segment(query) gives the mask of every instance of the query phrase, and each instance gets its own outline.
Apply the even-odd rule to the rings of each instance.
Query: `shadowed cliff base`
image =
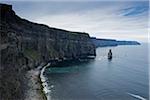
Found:
[[[25,76],[26,72],[30,70],[35,68],[41,64],[42,63],[46,63],[51,60],[68,59],[80,58],[88,56],[96,56],[95,47],[93,43],[92,43],[88,34],[87,33],[73,32],[55,28],[48,27],[48,26],[31,22],[21,18],[15,14],[15,13],[12,9],[11,5],[4,4],[0,4],[1,15],[0,18],[0,26],[1,26],[0,30],[1,35],[0,44],[1,42],[0,49],[1,54],[0,81],[1,79],[0,86],[0,96],[1,100],[24,100],[25,94],[28,88],[27,87],[28,82],[26,77]]]

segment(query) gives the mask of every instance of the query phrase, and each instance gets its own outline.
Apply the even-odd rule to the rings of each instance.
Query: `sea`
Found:
[[[83,62],[72,61],[63,63],[60,65],[46,68],[44,75],[48,84],[49,90],[50,91],[46,94],[48,95],[48,100],[149,100],[149,80],[148,75],[149,77],[148,69],[149,71],[148,58],[148,44],[144,43],[140,44],[142,45],[125,45],[113,47],[100,47],[96,49],[96,53],[97,55],[95,59],[91,60],[81,61]],[[112,50],[113,58],[110,60],[108,60],[107,55],[110,48]]]

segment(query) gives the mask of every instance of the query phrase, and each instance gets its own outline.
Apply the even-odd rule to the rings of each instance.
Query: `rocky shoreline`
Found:
[[[49,94],[51,91],[49,87],[46,79],[44,75],[45,69],[48,67],[50,67],[51,63],[46,64],[48,65],[43,66],[42,70],[40,71],[40,75],[39,79],[40,77],[40,82],[42,87],[42,91],[44,94],[45,97],[46,95],[46,100],[51,100]]]
[[[27,90],[25,94],[25,100],[47,100],[46,94],[45,94],[43,90],[44,88],[42,84],[42,80],[40,76],[40,75],[44,73],[41,73],[41,72],[44,67],[42,65],[38,67],[27,72],[26,75],[26,79],[28,80],[27,85],[27,89],[25,90]]]

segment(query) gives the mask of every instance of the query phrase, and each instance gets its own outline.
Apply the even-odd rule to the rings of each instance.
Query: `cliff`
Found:
[[[91,37],[91,41],[93,42],[96,47],[103,47],[112,46],[125,45],[140,45],[140,43],[136,41],[120,41],[113,39],[101,39],[93,37]]]
[[[117,44],[120,45],[140,45],[140,43],[136,41],[117,41]]]
[[[27,20],[23,19],[16,15],[14,11],[12,10],[12,6],[10,5],[4,4],[0,4],[1,15],[0,18],[0,31],[1,37],[0,42],[1,62],[0,73],[1,71],[0,80],[1,78],[0,87],[0,94],[1,94],[0,98],[3,100],[21,100],[23,99],[25,86],[26,83],[22,81],[27,70],[29,70],[41,64],[41,63],[45,63],[52,60],[56,60],[60,59],[63,60],[68,59],[66,60],[74,59],[85,58],[89,56],[94,56],[96,55],[95,51],[95,47],[93,43],[92,43],[88,34],[87,33],[73,32],[55,28],[48,27],[48,26],[31,22]]]
[[[93,42],[96,47],[100,47],[113,46],[117,46],[118,45],[116,40],[114,39],[100,39],[93,37],[91,37],[91,41]]]

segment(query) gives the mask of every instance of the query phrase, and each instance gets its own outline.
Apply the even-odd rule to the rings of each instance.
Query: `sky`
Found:
[[[90,0],[84,1],[86,0],[68,1],[64,0],[50,1],[45,1],[47,0],[41,1],[42,0],[36,1],[37,0],[32,1],[28,0],[24,1],[16,1],[11,0],[7,1],[2,1],[2,3],[12,4],[16,14],[23,18],[27,19],[31,21],[39,23],[49,25],[47,26],[59,28],[71,31],[85,32],[94,37],[101,38],[115,39],[122,40],[133,40],[141,42],[147,42],[148,40],[148,29],[149,7],[149,2],[146,0],[106,0],[104,1],[100,0],[96,0],[94,1]]]

